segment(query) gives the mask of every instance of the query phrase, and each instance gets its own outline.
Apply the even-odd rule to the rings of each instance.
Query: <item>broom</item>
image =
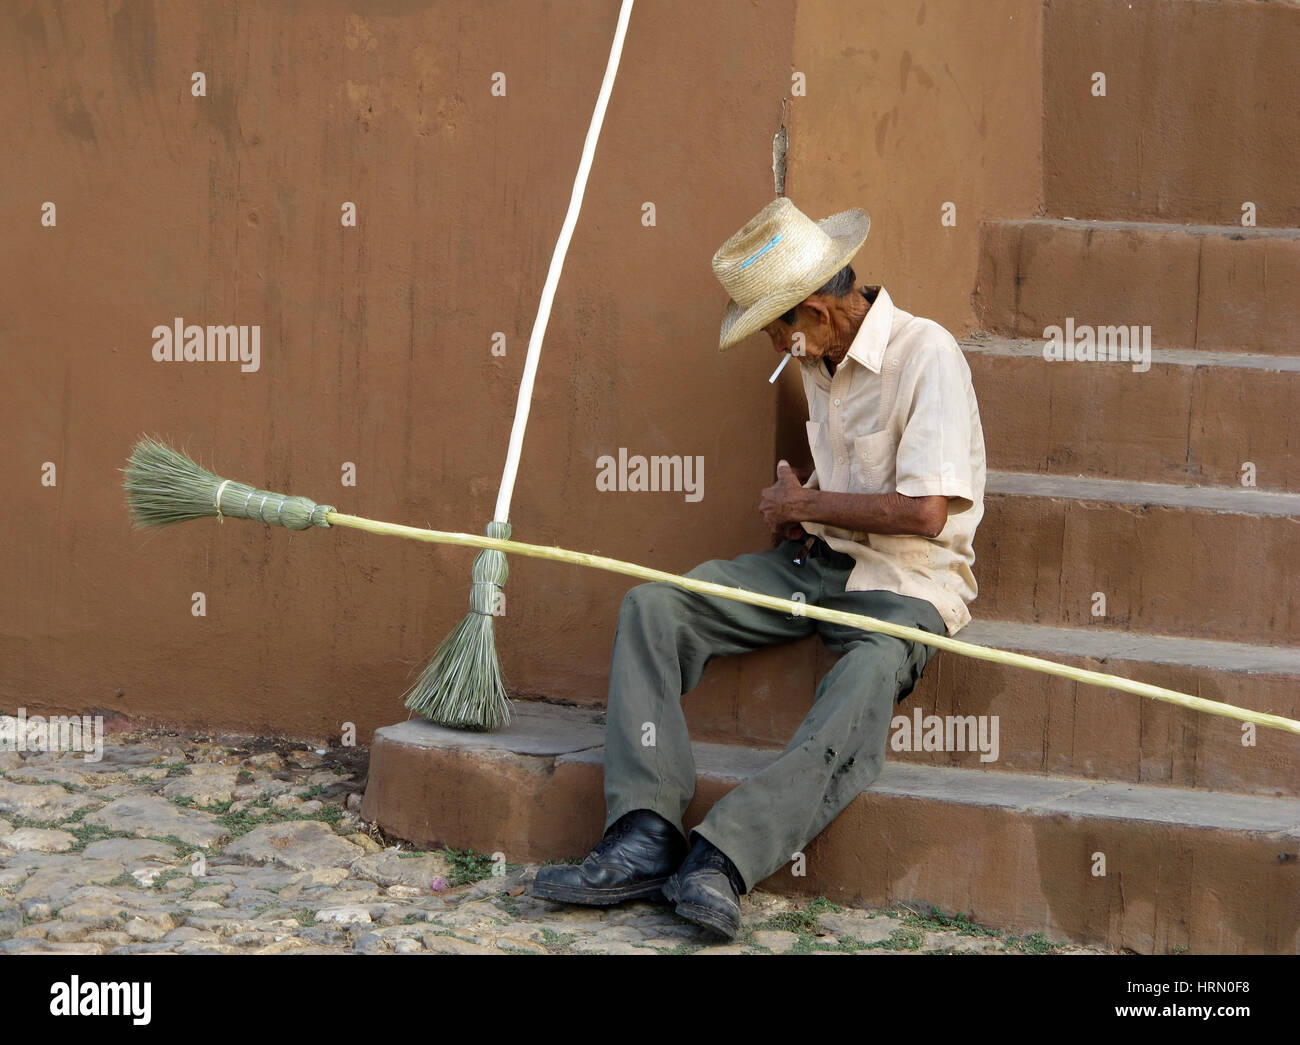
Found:
[[[468,729],[495,729],[509,720],[509,707],[495,645],[493,618],[499,593],[507,580],[508,566],[503,552],[494,546],[481,552],[473,564],[469,612],[443,641],[407,696],[406,707],[443,725]],[[503,474],[492,522],[485,529],[490,539],[510,538],[509,511],[543,338],[562,267],[579,212],[602,123],[615,78],[634,0],[623,0],[606,69],[584,145],[566,216],[552,257],[529,342]]]
[[[244,518],[295,529],[346,527],[372,533],[429,542],[478,548],[502,556],[509,553],[591,567],[651,581],[667,582],[694,592],[881,633],[977,659],[1063,677],[1081,683],[1126,692],[1211,714],[1300,735],[1300,721],[1043,659],[984,646],[865,616],[806,604],[656,570],[620,560],[553,547],[521,543],[495,537],[416,528],[343,514],[305,498],[271,492],[219,477],[162,442],[146,437],[137,443],[127,464],[124,486],[129,511],[137,527],[158,527],[208,516]]]

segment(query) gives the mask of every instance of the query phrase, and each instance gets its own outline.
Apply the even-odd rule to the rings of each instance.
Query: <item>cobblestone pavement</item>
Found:
[[[729,945],[677,917],[666,903],[637,902],[600,910],[531,899],[524,890],[537,865],[494,867],[489,856],[453,851],[416,852],[361,822],[358,811],[367,761],[365,749],[314,750],[291,742],[230,736],[203,737],[151,731],[111,734],[97,763],[74,753],[0,751],[0,953],[346,953],[530,954],[999,952],[1102,953],[1099,949],[1062,945],[903,910],[881,911],[778,896],[759,889],[743,898],[743,935]]]

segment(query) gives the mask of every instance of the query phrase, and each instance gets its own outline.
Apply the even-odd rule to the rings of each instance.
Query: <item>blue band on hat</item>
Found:
[[[782,234],[778,233],[761,249],[755,254],[741,264],[738,268],[743,269],[747,267],[772,248],[782,238]]]

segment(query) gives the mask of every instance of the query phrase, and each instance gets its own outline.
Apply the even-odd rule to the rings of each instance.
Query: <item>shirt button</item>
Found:
[[[841,399],[837,398],[833,400],[833,404],[838,407],[839,405],[840,407]]]
[[[889,363],[890,368],[895,367],[899,364],[899,360],[896,356],[895,358],[891,359]]]

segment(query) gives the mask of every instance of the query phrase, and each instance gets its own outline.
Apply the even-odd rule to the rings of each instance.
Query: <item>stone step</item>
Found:
[[[1273,796],[1300,797],[1300,735],[1263,727],[1244,728],[1240,721],[1058,677],[941,652],[929,665],[918,687],[898,711],[912,718],[908,731],[897,730],[900,744],[915,737],[915,715],[998,717],[998,761],[984,763],[980,751],[891,751],[890,757],[909,761],[1018,772],[1043,773]],[[1300,721],[1300,649],[1117,632],[1099,628],[1058,628],[999,621],[974,621],[957,636],[963,640],[1102,672]]]
[[[930,663],[914,692],[897,708],[908,724],[891,731],[891,760],[1016,772],[1047,773],[1273,796],[1300,796],[1300,736],[1264,727],[1244,733],[1240,722],[1113,690],[1077,684],[1071,680],[940,651]],[[1300,649],[1120,632],[1098,627],[1062,628],[977,619],[959,633],[959,639],[1157,685],[1245,708],[1300,720]],[[710,742],[783,748],[811,707],[817,682],[835,662],[815,638],[803,648],[767,651],[711,663],[701,687],[686,696],[684,708],[692,738]],[[977,716],[991,741],[991,720],[997,720],[997,758],[986,761],[992,750],[964,741],[961,750],[918,751],[914,726],[918,710],[925,730],[928,717]]]
[[[789,866],[762,883],[764,889],[876,905],[918,901],[1007,930],[1143,952],[1294,953],[1300,945],[1300,801],[1078,779],[891,762],[875,783],[804,849],[806,875],[795,877]],[[395,838],[502,854],[511,862],[582,858],[600,837],[604,818],[602,729],[591,710],[521,702],[508,729],[496,734],[459,733],[417,719],[377,730],[361,815]],[[689,830],[719,798],[776,760],[780,750],[694,744],[698,786],[683,825]]]
[[[1108,221],[1081,221],[1044,218],[983,223],[975,303],[983,328],[995,333],[1036,339],[1048,337],[1047,329],[1072,323],[1077,339],[1086,337],[1081,327],[1126,327],[1149,328],[1149,343],[1166,348],[1281,355],[1300,355],[1300,228],[1256,229]]]
[[[1245,474],[1261,489],[1300,493],[1300,357],[1153,348],[1148,371],[1137,371],[1123,363],[1046,361],[1043,341],[978,335],[961,341],[978,398],[990,468],[1007,471],[1075,475],[1163,483],[1223,486],[1240,485]]]
[[[975,573],[980,592],[972,611],[981,618],[1051,625],[1098,626],[1128,631],[1274,645],[1300,645],[1300,562],[1295,553],[1300,495],[1234,487],[1197,487],[994,471],[987,476],[984,516],[975,540]]]
[[[1300,139],[1300,107],[1284,102],[1300,94],[1300,8],[1296,4],[1173,0],[1055,0],[1043,8],[1043,79],[1043,183],[1045,204],[1051,214],[1087,218],[1240,223],[1243,202],[1254,202],[1260,226],[1300,226],[1300,194],[1295,191],[1295,142]],[[1093,95],[1094,73],[1106,74],[1105,97]]]

